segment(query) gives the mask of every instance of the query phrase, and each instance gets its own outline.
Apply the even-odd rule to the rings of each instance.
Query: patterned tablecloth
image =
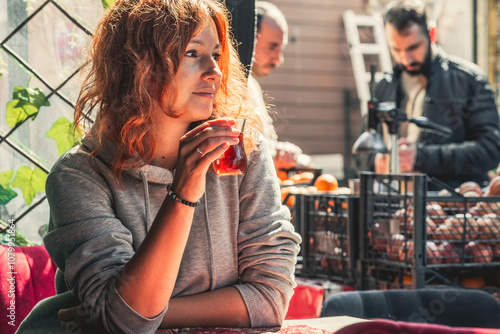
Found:
[[[278,327],[272,328],[206,328],[202,329],[198,328],[169,329],[156,331],[156,334],[187,334],[185,333],[194,334],[330,334],[335,332],[326,330],[314,328],[310,327],[306,325],[294,325],[283,328]]]
[[[341,329],[352,324],[369,321],[368,320],[345,316],[340,316],[336,317],[331,317],[307,319],[284,320],[285,321],[282,327],[265,328],[188,328],[178,329],[158,330],[156,334],[233,334],[332,334]]]

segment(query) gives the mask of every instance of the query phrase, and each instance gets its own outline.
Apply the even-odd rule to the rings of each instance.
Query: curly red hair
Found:
[[[113,173],[119,180],[124,167],[137,167],[149,163],[155,155],[157,148],[154,120],[158,112],[166,112],[172,117],[180,117],[170,112],[161,109],[161,101],[168,88],[172,83],[190,39],[195,35],[207,20],[213,20],[216,26],[221,47],[219,65],[222,74],[221,87],[214,101],[214,106],[211,118],[228,117],[247,117],[247,126],[259,129],[260,125],[258,118],[246,106],[247,87],[245,75],[232,42],[229,29],[227,9],[216,0],[117,0],[100,21],[89,48],[89,58],[86,64],[88,72],[75,108],[75,123],[80,125],[84,119],[91,119],[95,114],[96,122],[88,135],[96,137],[99,144],[92,154],[97,155],[108,141],[115,145],[115,153],[111,163]],[[249,150],[255,147],[253,136],[246,136],[245,144]]]

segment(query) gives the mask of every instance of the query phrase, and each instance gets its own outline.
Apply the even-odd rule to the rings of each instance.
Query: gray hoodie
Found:
[[[49,231],[44,240],[46,248],[64,275],[65,281],[72,294],[84,302],[85,309],[97,324],[102,324],[108,333],[154,333],[161,323],[168,306],[155,318],[143,317],[130,308],[115,289],[115,280],[134,279],[125,275],[117,276],[122,267],[128,262],[144,239],[167,193],[166,185],[173,181],[172,171],[150,165],[125,171],[123,175],[123,187],[119,187],[111,174],[108,163],[113,150],[104,150],[96,160],[88,154],[94,146],[90,140],[84,139],[83,144],[64,154],[54,166],[47,180],[46,191],[51,211]],[[293,230],[288,209],[280,204],[280,192],[272,160],[264,139],[250,157],[245,175],[219,177],[213,172],[207,172],[206,191],[195,211],[192,226],[173,293],[173,298],[231,286],[237,287],[248,309],[251,327],[278,326],[283,320],[295,285],[293,272],[301,238]],[[29,316],[20,328],[31,328]],[[39,331],[26,329],[26,333],[48,333],[47,329]],[[56,310],[63,305],[42,308]],[[57,297],[45,304],[57,303]],[[56,333],[60,328],[52,328]]]

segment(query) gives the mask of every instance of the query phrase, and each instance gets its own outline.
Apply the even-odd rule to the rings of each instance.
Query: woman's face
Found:
[[[191,39],[181,60],[178,71],[174,77],[173,84],[177,92],[177,98],[173,105],[173,111],[177,114],[182,114],[186,121],[192,122],[202,120],[209,118],[212,113],[214,100],[221,83],[221,72],[218,65],[218,59],[220,55],[220,45],[217,30],[213,20],[208,20],[204,25],[201,31]],[[166,99],[170,95],[166,93]]]

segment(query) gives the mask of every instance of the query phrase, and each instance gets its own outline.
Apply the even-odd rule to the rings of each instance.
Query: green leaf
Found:
[[[2,233],[0,233],[0,244],[5,245],[11,245],[12,243],[12,235],[10,231],[9,229],[8,231],[9,225],[9,224],[0,219],[0,230],[6,230]],[[33,246],[33,244],[22,234],[16,231],[15,233],[14,240],[14,245],[17,246]]]
[[[13,99],[19,99],[31,104],[39,109],[41,106],[50,106],[50,104],[46,97],[44,93],[37,88],[32,88],[19,86],[15,86],[13,94]]]
[[[8,188],[10,185],[12,178],[14,174],[14,170],[10,170],[0,173],[0,186],[2,186],[4,188]]]
[[[19,124],[25,121],[28,117],[27,113],[25,112],[24,111],[22,107],[17,107],[19,100],[12,100],[7,103],[6,110],[6,121],[9,126],[14,127],[18,124]]]
[[[114,4],[115,0],[101,0],[102,2],[102,6],[103,4],[104,9],[108,9],[110,7]]]
[[[50,129],[47,131],[46,136],[56,140],[57,147],[59,155],[63,154],[75,145],[75,141],[79,143],[83,135],[83,131],[79,128],[75,129],[75,125],[71,121],[64,117],[60,117],[56,122],[54,122]]]
[[[0,186],[0,205],[4,205],[8,204],[11,200],[17,196],[17,193],[11,189],[12,188]]]
[[[38,114],[39,111],[42,106],[50,106],[50,104],[43,92],[42,92],[37,88],[27,88],[19,86],[14,88],[12,100],[7,103],[6,119],[9,126],[13,127],[25,121],[28,117],[34,120]]]
[[[17,196],[17,193],[10,188],[10,184],[13,176],[14,174],[14,170],[11,170],[0,173],[0,205],[5,205],[11,201],[11,200]]]
[[[17,171],[14,179],[12,183],[12,187],[18,188],[22,191],[24,200],[27,205],[30,205],[37,193],[45,191],[45,183],[47,178],[47,174],[39,168],[32,169],[26,166],[20,166]]]

